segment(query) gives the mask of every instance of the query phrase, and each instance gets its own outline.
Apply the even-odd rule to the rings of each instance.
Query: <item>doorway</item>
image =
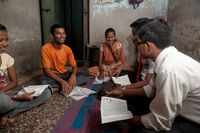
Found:
[[[89,0],[40,0],[41,19],[42,35],[43,44],[47,43],[47,42],[51,41],[49,28],[52,24],[57,23],[64,25],[66,29],[67,38],[66,39],[66,45],[68,45],[72,50],[74,54],[76,60],[82,62],[85,60],[85,43],[87,43],[88,38],[88,35],[84,36],[83,37],[83,33],[88,34],[87,24],[85,28],[83,22],[83,21],[87,23],[88,23],[88,15],[88,9],[83,8],[83,5],[87,5]],[[89,6],[85,7],[88,8],[88,7]],[[86,17],[87,17],[87,18],[83,18]]]

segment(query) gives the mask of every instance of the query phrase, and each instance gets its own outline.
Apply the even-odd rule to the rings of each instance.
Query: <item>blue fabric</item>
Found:
[[[19,107],[20,102],[12,100],[8,95],[4,93],[0,93],[0,116],[5,114],[10,111],[16,108],[17,108],[18,105]]]
[[[74,121],[71,126],[71,129],[81,129],[83,127],[85,119],[85,117],[89,110],[90,111],[91,110],[90,107],[93,102],[92,102],[94,99],[94,97],[89,97],[85,100],[84,105],[83,104],[79,111]]]
[[[48,84],[52,86],[52,88],[61,88],[61,86],[58,82],[47,76],[45,76],[41,78],[41,84]],[[82,72],[78,72],[77,75],[77,79],[76,77],[77,83],[78,86],[82,85],[86,83],[91,79],[89,77],[86,73]],[[66,73],[58,74],[56,75],[64,80],[68,80],[71,74],[71,72],[64,72]]]

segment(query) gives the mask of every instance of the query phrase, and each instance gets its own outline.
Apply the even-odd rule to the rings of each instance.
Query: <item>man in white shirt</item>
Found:
[[[150,113],[140,116],[134,116],[130,123],[137,125],[141,125],[146,128],[140,127],[139,131],[137,126],[135,128],[136,132],[146,132],[144,133],[159,131],[169,131],[170,133],[185,132],[195,133],[200,132],[200,81],[200,63],[196,61],[188,56],[178,51],[175,47],[171,46],[170,37],[170,28],[164,20],[156,19],[142,26],[138,32],[139,40],[137,43],[137,47],[142,57],[147,58],[151,58],[155,63],[155,74],[156,76],[154,81],[156,90],[154,93],[155,96],[152,101],[150,105]],[[143,94],[137,94],[140,95],[145,95]]]
[[[132,109],[134,115],[139,115],[150,112],[149,111],[149,105],[154,95],[154,91],[152,90],[155,90],[154,85],[154,67],[155,63],[150,59],[147,58],[145,59],[141,56],[139,51],[136,52],[138,52],[137,57],[137,73],[136,82],[130,85],[126,86],[120,87],[109,92],[107,92],[107,96],[115,97],[118,98],[122,98],[122,97],[127,100],[127,102],[129,105],[129,107],[134,107],[133,111]],[[143,18],[139,18],[130,25],[130,26],[132,29],[132,34],[131,38],[133,42],[135,45],[135,47],[137,43],[139,38],[137,34],[139,29],[145,24],[153,20],[154,19]],[[139,69],[142,68],[142,70]]]

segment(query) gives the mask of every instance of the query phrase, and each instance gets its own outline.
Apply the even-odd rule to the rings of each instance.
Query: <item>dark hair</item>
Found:
[[[55,29],[60,28],[64,28],[65,29],[63,25],[57,24],[53,24],[50,28],[50,33],[53,35],[55,31]]]
[[[106,28],[105,34],[105,38],[109,32],[113,32],[115,36],[115,30],[112,28],[108,28],[107,30]]]
[[[154,19],[154,20],[149,22],[141,27],[139,31],[138,32],[139,37],[141,40],[141,41],[145,42],[150,41],[148,42],[153,42],[158,48],[163,49],[171,45],[171,33],[170,35],[171,31],[170,28],[166,21],[161,19]]]
[[[140,18],[138,19],[132,23],[130,25],[131,29],[132,27],[132,32],[134,32],[134,34],[137,34],[138,30],[145,24],[153,20],[154,19],[144,18]]]
[[[4,25],[0,24],[0,31],[7,31],[7,29]]]

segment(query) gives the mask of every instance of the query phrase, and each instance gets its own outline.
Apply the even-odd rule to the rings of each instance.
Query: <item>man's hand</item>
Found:
[[[77,82],[76,84],[76,75],[75,74],[71,74],[71,76],[68,81],[69,84],[72,89],[76,86]]]
[[[62,80],[61,84],[62,88],[62,91],[67,94],[69,94],[71,92],[72,88],[67,81],[63,80]]]
[[[122,98],[124,96],[123,91],[121,87],[114,89],[111,91],[110,92],[106,92],[106,96],[118,98]]]
[[[121,66],[117,66],[119,67],[114,68],[114,70],[112,74],[112,76],[118,77],[121,72],[122,67]]]
[[[104,71],[100,71],[99,76],[98,74],[98,79],[101,79],[99,80],[104,79]]]
[[[134,116],[133,118],[129,120],[131,124],[132,123],[134,125],[138,125],[139,126],[143,125],[141,120],[141,116]]]

